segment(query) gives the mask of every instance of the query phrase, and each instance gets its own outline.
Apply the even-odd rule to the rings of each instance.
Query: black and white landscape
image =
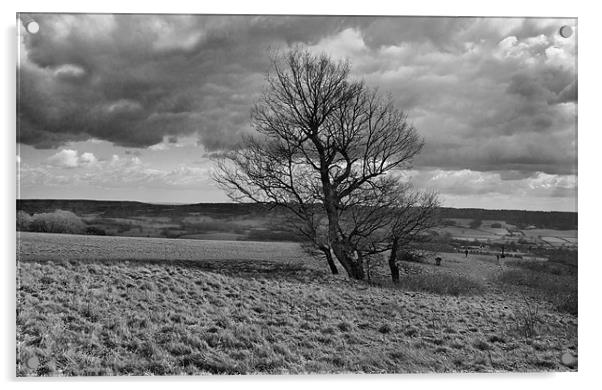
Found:
[[[513,18],[52,14],[20,14],[17,98],[17,376],[489,372],[577,371],[577,19]]]

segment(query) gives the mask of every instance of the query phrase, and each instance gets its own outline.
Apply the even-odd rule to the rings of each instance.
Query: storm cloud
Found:
[[[232,16],[228,17],[175,15],[165,16],[137,15],[45,15],[33,15],[42,28],[40,34],[23,36],[19,83],[19,121],[18,142],[41,148],[53,148],[70,141],[95,138],[130,147],[145,147],[161,142],[164,136],[199,134],[200,142],[209,149],[226,148],[232,145],[239,134],[249,130],[249,108],[262,86],[268,63],[267,51],[269,47],[278,47],[296,43],[308,43],[337,29],[337,24],[321,18],[253,17]]]
[[[451,172],[491,172],[491,183],[503,182],[505,177],[563,177],[577,174],[576,130],[578,85],[576,63],[576,36],[566,39],[557,34],[560,26],[567,23],[576,30],[576,19],[482,18],[265,16],[32,14],[41,27],[37,35],[22,33],[20,47],[17,142],[39,149],[55,149],[54,167],[92,166],[98,162],[69,149],[70,143],[96,139],[127,148],[127,154],[139,156],[141,152],[166,150],[179,145],[179,139],[192,137],[205,154],[220,153],[234,146],[243,134],[252,133],[248,113],[264,87],[265,74],[269,67],[269,51],[300,45],[351,62],[353,76],[391,95],[426,141],[426,147],[413,165],[422,172],[440,172],[428,180],[445,177],[464,179]]]

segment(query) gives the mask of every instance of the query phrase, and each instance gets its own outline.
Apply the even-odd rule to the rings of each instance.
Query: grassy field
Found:
[[[98,236],[21,232],[17,234],[17,251],[20,260],[48,260],[52,259],[61,260],[165,260],[169,261],[178,260],[210,261],[219,260],[245,260],[273,262],[302,263],[306,256],[298,244],[287,242],[212,241],[208,240],[149,238],[109,236]]]
[[[577,357],[577,317],[544,297],[539,285],[509,278],[506,273],[526,270],[513,263],[497,264],[494,257],[441,254],[444,263],[436,268],[429,259],[424,263],[402,263],[402,279],[399,287],[388,284],[381,269],[373,283],[351,281],[342,276],[330,276],[325,264],[307,257],[297,244],[155,239],[20,233],[18,247],[17,376],[59,375],[149,375],[321,373],[363,372],[376,373],[576,370],[576,364],[562,365],[560,355],[569,352]],[[547,269],[528,269],[537,274],[550,274]]]

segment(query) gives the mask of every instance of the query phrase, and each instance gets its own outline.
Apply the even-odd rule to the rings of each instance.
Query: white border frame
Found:
[[[515,386],[536,386],[548,389],[590,387],[599,373],[598,363],[601,346],[599,331],[600,320],[597,283],[600,276],[600,252],[595,245],[600,224],[599,194],[600,136],[598,88],[600,84],[600,15],[592,4],[562,1],[529,2],[522,0],[506,0],[498,3],[458,0],[452,2],[423,0],[415,2],[397,2],[382,0],[371,0],[362,2],[310,0],[295,3],[261,0],[246,1],[222,0],[214,3],[172,0],[159,3],[125,3],[121,0],[105,0],[95,3],[82,3],[76,0],[24,0],[10,4],[2,3],[2,40],[4,47],[1,64],[4,92],[0,95],[4,132],[2,160],[4,217],[0,234],[3,249],[1,290],[4,309],[0,319],[2,353],[0,357],[0,368],[5,388],[21,387],[34,388],[41,386],[51,389],[79,388],[83,385],[90,389],[131,386],[134,380],[146,388],[159,389],[170,383],[185,387],[206,386],[233,389],[243,386],[247,389],[298,389],[339,386],[349,389],[360,389],[374,385],[385,388],[419,388],[504,389]],[[499,16],[579,17],[579,127],[582,131],[578,138],[579,158],[579,244],[581,265],[579,276],[579,372],[550,374],[489,374],[363,375],[207,377],[104,378],[30,379],[15,378],[15,205],[16,183],[15,157],[16,153],[15,132],[16,117],[15,84],[16,44],[16,12],[184,13],[289,14]]]

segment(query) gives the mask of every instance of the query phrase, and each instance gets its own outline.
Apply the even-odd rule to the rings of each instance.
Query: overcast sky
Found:
[[[249,110],[261,92],[269,65],[268,49],[282,49],[300,44],[338,58],[351,60],[353,76],[392,95],[427,143],[408,175],[417,188],[438,190],[445,206],[576,211],[577,173],[577,72],[576,21],[571,19],[358,17],[87,15],[33,15],[41,29],[33,36],[20,27],[18,160],[21,198],[60,198],[115,199],[183,203],[228,201],[210,180],[210,154],[231,148],[243,134],[250,133]],[[559,27],[571,25],[575,33],[567,39],[560,36]]]

